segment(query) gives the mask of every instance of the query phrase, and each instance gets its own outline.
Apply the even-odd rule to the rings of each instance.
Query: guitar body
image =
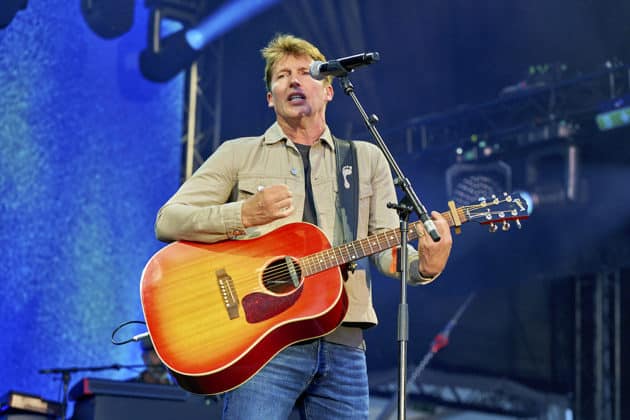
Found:
[[[390,229],[332,248],[324,233],[316,226],[306,223],[290,223],[256,239],[232,240],[209,244],[182,241],[173,243],[158,251],[145,266],[140,286],[141,298],[146,323],[157,354],[173,374],[182,388],[198,394],[215,394],[230,390],[247,381],[285,347],[297,342],[326,335],[342,323],[348,303],[339,266],[400,244],[400,229]],[[518,195],[504,193],[502,198],[493,195],[491,200],[480,199],[477,203],[457,208],[454,202],[449,202],[450,211],[442,213],[449,225],[458,231],[463,223],[474,220],[490,227],[490,231],[507,231],[513,222],[520,228],[520,220],[527,218],[527,202]],[[413,225],[423,223],[419,221],[411,223],[408,235],[409,241],[418,237]]]
[[[170,244],[159,251],[149,260],[143,272],[140,288],[143,311],[149,332],[159,357],[171,371],[181,387],[196,394],[213,394],[228,391],[248,380],[282,349],[297,342],[325,335],[335,329],[341,322],[347,310],[347,300],[339,267],[334,267],[306,276],[302,275],[297,259],[332,247],[321,229],[306,223],[290,223],[258,238],[237,241],[232,240],[209,244],[181,241]]]

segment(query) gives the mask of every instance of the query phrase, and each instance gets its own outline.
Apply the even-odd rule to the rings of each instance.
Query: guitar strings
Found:
[[[288,273],[289,268],[287,263],[281,263],[264,272],[263,277],[263,282],[264,286],[284,283],[290,281],[290,277]],[[325,267],[324,270],[340,265],[337,256],[333,250],[333,256],[336,262],[330,266],[330,256],[323,255],[323,258],[317,258],[316,254],[298,260],[298,264],[302,267],[311,268],[319,265]],[[369,237],[356,241],[360,246],[363,256],[368,254],[364,250],[366,244],[370,249],[370,252],[378,252],[386,248],[377,247],[378,251],[374,251],[372,244],[373,237]],[[382,243],[385,238],[389,237],[393,233],[396,238],[400,229],[391,229],[375,235],[377,243]],[[344,259],[343,251],[339,250],[339,255]],[[322,251],[322,254],[329,253],[332,249]],[[310,263],[306,261],[309,258],[316,260]],[[390,241],[387,239],[388,247]]]
[[[297,260],[299,265],[308,269],[320,266],[319,272],[335,267],[339,266],[351,260],[351,253],[347,251],[347,258],[344,254],[342,247],[337,248],[342,262],[340,263],[338,257],[333,248],[328,249],[312,255]],[[392,235],[397,238],[400,235],[395,235],[400,229],[390,229],[374,235],[352,242],[354,248],[356,252],[357,245],[361,250],[357,259],[392,247],[390,243]],[[263,273],[263,284],[266,285],[284,282],[289,282],[288,267],[288,263],[281,263]],[[396,238],[393,247],[400,243]],[[376,252],[374,249],[374,241],[376,241]],[[321,258],[316,256],[321,254]],[[309,263],[309,259],[314,261]],[[301,274],[305,270],[300,270]],[[364,251],[369,248],[368,252]],[[330,254],[332,250],[332,258]],[[331,259],[334,258],[334,263]]]
[[[321,269],[315,272],[320,272],[335,267],[339,266],[350,260],[350,252],[347,253],[347,261],[344,252],[340,249],[338,255],[332,248],[309,256],[298,259],[298,265],[302,268],[307,268],[308,272],[309,270],[319,265]],[[285,262],[276,265],[263,272],[263,286],[273,285],[292,282],[289,272],[288,264]],[[371,252],[376,252],[370,242],[373,238],[364,238],[358,241],[361,249],[361,257],[367,255],[364,244],[368,246]],[[388,236],[394,229],[374,235],[375,236]],[[257,276],[251,276],[243,279],[249,281]],[[384,240],[382,237],[376,241],[380,243]],[[300,268],[300,273],[303,274],[304,270]],[[378,245],[377,250],[382,250]],[[317,257],[320,253],[322,257]],[[338,259],[342,260],[341,264]],[[332,260],[334,257],[334,263]]]
[[[333,248],[327,249],[318,253],[299,259],[298,262],[301,267],[312,268],[317,266],[324,267],[321,271],[334,267],[339,266],[351,260],[350,256],[353,255],[349,252],[344,254],[342,247],[336,248],[339,249],[338,256]],[[381,251],[389,247],[391,234],[396,232],[396,229],[392,229],[355,241],[353,246],[357,252],[357,247],[362,250],[357,258],[361,258],[372,253]],[[288,273],[288,265],[285,263],[281,263],[270,269],[265,272],[272,281],[276,281],[277,278],[283,278],[285,273]],[[378,244],[375,252],[373,244],[374,238]],[[386,241],[387,245],[383,248],[382,243]],[[321,254],[321,258],[316,256]],[[369,248],[368,252],[364,251]],[[342,262],[338,262],[341,258]],[[309,259],[314,261],[308,261]]]
[[[304,267],[308,269],[318,265],[325,267],[318,272],[341,265],[347,260],[340,264],[333,247],[316,254],[298,259],[297,263],[300,267],[300,278],[303,278]],[[267,286],[292,282],[289,272],[289,267],[287,263],[281,263],[263,272],[263,285]],[[381,248],[377,246],[378,250],[374,251],[371,243],[374,237],[379,245],[382,241],[393,233],[397,238],[400,228],[388,230],[372,236],[353,242],[359,244],[363,255],[361,257],[369,254],[364,252],[364,245],[368,245],[371,253],[378,252],[386,248]],[[457,210],[462,212],[481,209],[485,208],[490,209],[491,206],[497,204],[491,203],[460,206]],[[498,214],[502,212],[495,210],[470,215],[468,219],[479,218],[484,218],[489,214]],[[344,260],[343,250],[339,249],[339,256]],[[324,255],[331,252],[335,262],[331,264],[331,255]],[[315,257],[320,253],[323,258]],[[499,200],[499,204],[508,200]],[[314,260],[308,263],[309,258]],[[251,280],[253,276],[245,280]],[[450,212],[446,212],[442,214],[447,214]],[[419,223],[415,222],[411,225]],[[387,240],[389,248],[389,240]],[[354,246],[356,251],[356,245],[352,245]]]

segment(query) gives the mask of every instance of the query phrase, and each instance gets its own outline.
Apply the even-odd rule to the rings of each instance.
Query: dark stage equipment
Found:
[[[21,419],[21,420],[38,419],[58,418],[62,413],[62,407],[60,403],[43,399],[39,396],[28,393],[13,391],[9,391],[0,398],[0,420]]]
[[[133,25],[134,17],[134,9],[135,0],[81,0],[81,11],[85,21],[93,32],[105,39],[111,39],[119,37],[123,35],[129,31]]]
[[[221,400],[217,397],[207,397],[191,394],[176,386],[126,382],[95,378],[83,378],[70,390],[70,398],[76,401],[72,420],[108,420],[112,419],[123,420],[147,419],[158,420],[187,419],[209,419],[221,417]]]
[[[28,0],[4,0],[0,6],[0,29],[6,28],[11,22],[19,10],[24,10],[27,6]]]
[[[142,74],[149,80],[156,82],[166,82],[181,72],[187,70],[201,55],[206,46],[236,26],[278,2],[278,0],[265,0],[253,2],[246,0],[238,0],[230,2],[226,2],[214,12],[192,26],[190,22],[183,22],[185,27],[163,38],[161,36],[161,25],[162,17],[160,8],[162,3],[174,3],[157,1],[148,4],[152,9],[152,20],[149,30],[149,45],[140,53],[140,66]],[[176,9],[173,4],[169,4],[168,12]],[[181,15],[196,18],[188,12]],[[171,13],[174,19],[176,14]]]

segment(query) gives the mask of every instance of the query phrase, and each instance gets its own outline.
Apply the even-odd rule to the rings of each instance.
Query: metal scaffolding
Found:
[[[221,39],[204,47],[202,55],[186,70],[184,89],[184,102],[182,132],[182,163],[180,177],[181,182],[189,178],[192,174],[220,143],[221,127],[223,60],[223,40]],[[186,28],[193,27],[210,13],[210,2],[203,0],[146,0],[144,5],[151,10],[149,36],[152,51],[156,53],[160,51],[160,41],[162,37],[161,28],[163,20],[167,19],[181,23]]]
[[[222,90],[223,50],[223,40],[219,41],[205,48],[204,52],[186,73],[184,121],[183,134],[183,158],[181,181],[188,179],[192,174],[219,145],[221,140]]]
[[[575,280],[575,397],[574,405],[576,420],[621,420],[621,274],[620,270],[602,272],[587,276],[577,276]]]
[[[404,132],[406,140],[404,153],[412,154],[426,150],[450,151],[454,160],[475,160],[526,145],[536,144],[555,139],[572,137],[587,125],[594,125],[594,117],[603,104],[630,93],[630,67],[616,62],[606,63],[603,69],[589,74],[583,74],[573,77],[564,76],[561,70],[507,87],[498,98],[481,104],[457,107],[449,111],[419,116],[409,120],[400,126],[387,129],[387,133]]]

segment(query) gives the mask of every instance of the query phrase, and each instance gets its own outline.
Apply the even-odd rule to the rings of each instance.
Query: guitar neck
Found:
[[[325,270],[334,267],[342,265],[347,263],[382,251],[400,245],[401,239],[401,232],[399,228],[385,230],[373,235],[360,239],[304,257],[300,260],[303,274],[308,276]],[[453,208],[450,210],[442,213],[451,227],[456,226],[469,220],[463,208]],[[416,226],[423,223],[420,221],[409,223],[408,240],[411,241],[417,239],[417,235]]]

